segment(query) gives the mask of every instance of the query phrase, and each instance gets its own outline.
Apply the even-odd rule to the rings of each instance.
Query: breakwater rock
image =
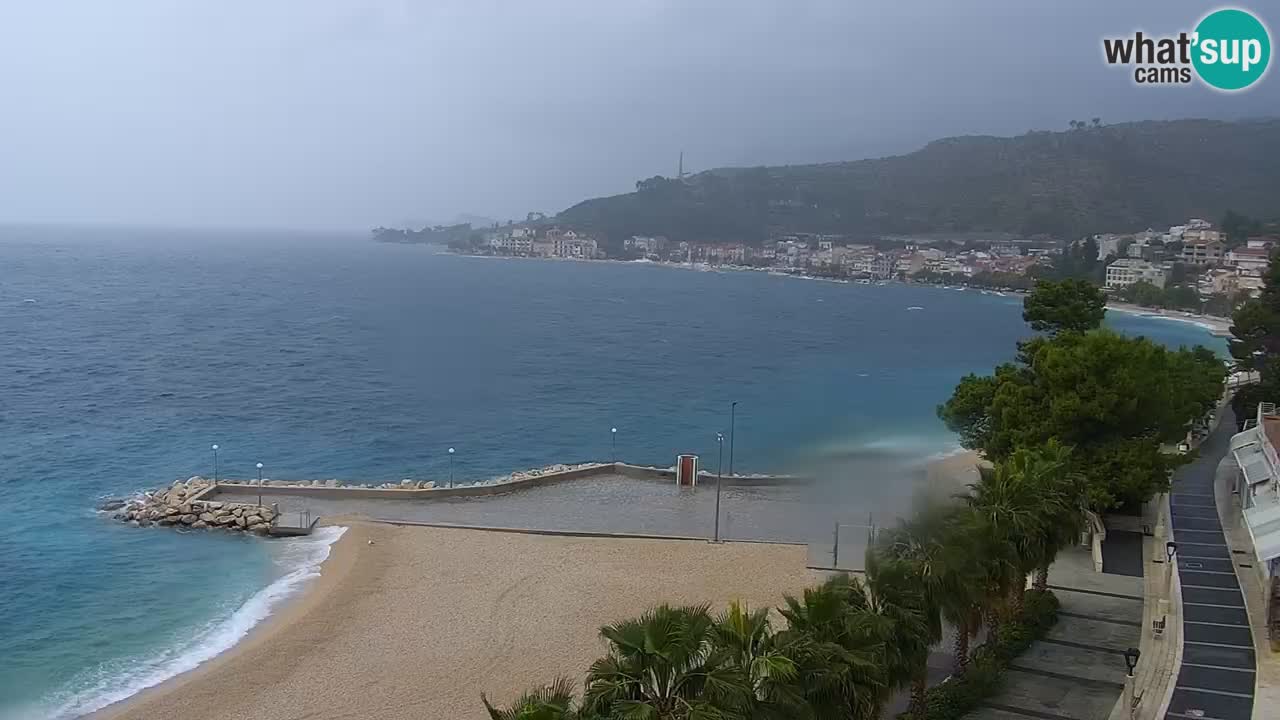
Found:
[[[136,527],[188,527],[194,529],[220,529],[266,535],[278,515],[273,508],[250,503],[234,503],[200,499],[214,484],[210,481],[196,476],[184,481],[176,481],[171,487],[147,492],[125,500],[108,500],[100,507],[105,511],[113,511],[113,518]]]

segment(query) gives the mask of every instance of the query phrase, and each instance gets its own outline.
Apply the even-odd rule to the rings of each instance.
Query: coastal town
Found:
[[[636,235],[612,240],[530,216],[531,222],[502,224],[480,231],[464,225],[420,231],[461,254],[525,258],[632,261],[672,264],[701,269],[748,269],[862,282],[902,281],[979,287],[1020,292],[1029,290],[1038,279],[1076,277],[1091,281],[1116,300],[1144,306],[1226,315],[1241,300],[1259,295],[1272,251],[1280,244],[1280,236],[1269,228],[1227,229],[1196,217],[1163,230],[1149,229],[1133,233],[1099,233],[1067,242],[1045,236],[995,238],[973,234],[954,236],[887,236],[857,241],[845,235],[795,232],[776,235],[762,243],[676,241],[663,236]],[[378,228],[374,239],[391,242],[412,242],[404,232]]]

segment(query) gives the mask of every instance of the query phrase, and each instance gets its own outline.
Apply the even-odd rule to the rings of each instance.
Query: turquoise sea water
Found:
[[[680,451],[716,458],[715,432],[728,430],[729,403],[736,400],[735,470],[816,470],[847,486],[891,481],[895,473],[956,446],[932,412],[962,374],[1002,362],[1027,330],[1020,320],[1020,298],[935,288],[847,285],[745,273],[696,272],[644,265],[503,260],[436,255],[431,248],[372,244],[356,237],[0,228],[0,718],[74,717],[181,671],[229,645],[312,573],[332,536],[297,543],[122,527],[93,513],[97,500],[212,472],[211,443],[219,443],[222,475],[247,477],[261,460],[269,477],[374,481],[446,478],[451,445],[458,479],[482,479],[533,466],[610,457],[610,427],[617,427],[617,456],[630,461],[669,465]],[[1121,315],[1108,318],[1115,327],[1172,344],[1224,345],[1193,324]]]

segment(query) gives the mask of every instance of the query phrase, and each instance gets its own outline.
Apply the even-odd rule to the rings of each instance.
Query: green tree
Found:
[[[751,610],[735,600],[715,622],[715,644],[742,672],[747,679],[753,695],[751,717],[757,720],[793,718],[803,714],[807,707],[797,684],[798,671],[795,662],[781,641],[781,636],[773,633],[767,609]]]
[[[593,663],[588,673],[584,703],[586,711],[605,717],[648,718],[655,720],[693,720],[697,718],[744,718],[753,700],[750,682],[728,653],[716,647],[716,628],[707,606],[679,607],[662,605],[637,618],[601,628],[601,635],[609,644],[609,654]]]
[[[551,684],[522,695],[510,708],[499,709],[490,704],[486,696],[481,694],[482,702],[491,720],[576,720],[580,717],[574,706],[572,683],[566,678],[559,678]]]
[[[890,684],[888,670],[883,662],[884,639],[877,634],[877,621],[865,588],[861,583],[845,574],[830,577],[822,586],[806,589],[799,599],[788,595],[780,612],[790,623],[782,638],[797,667],[797,684],[814,717],[823,720],[873,720],[878,718]]]
[[[1084,476],[1090,506],[1101,511],[1127,503],[1140,502],[1167,488],[1169,473],[1189,456],[1161,453],[1161,446],[1181,441],[1191,423],[1213,409],[1221,393],[1225,370],[1209,350],[1169,350],[1145,338],[1128,338],[1107,330],[1034,338],[1020,344],[1016,361],[998,366],[992,376],[969,375],[962,379],[950,399],[939,407],[939,415],[966,447],[980,451],[992,462],[1002,461],[1021,448],[1037,448],[1054,439],[1073,448],[1072,469]]]
[[[881,641],[882,653],[880,661],[886,672],[887,690],[911,689],[910,712],[914,717],[923,718],[924,694],[927,687],[927,663],[931,647],[941,639],[940,623],[931,621],[924,592],[910,564],[882,558],[872,546],[866,554],[866,586],[874,636]],[[881,701],[888,701],[887,691]]]
[[[1105,314],[1106,296],[1096,287],[1085,281],[1068,279],[1057,282],[1043,280],[1024,300],[1023,318],[1034,330],[1052,333],[1069,332],[1083,332],[1099,327]]]
[[[983,587],[975,581],[982,571],[972,532],[963,522],[964,515],[953,505],[930,504],[917,510],[909,519],[902,520],[897,527],[883,532],[878,540],[877,550],[892,560],[903,564],[921,594],[926,621],[931,634],[940,640],[943,620],[955,630],[953,655],[954,659],[953,675],[963,675],[969,661],[969,641],[980,628],[981,620],[980,605],[983,599]]]

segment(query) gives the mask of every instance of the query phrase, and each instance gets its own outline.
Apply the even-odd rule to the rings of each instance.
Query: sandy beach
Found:
[[[334,547],[319,579],[299,598],[256,629],[244,642],[203,666],[92,716],[97,720],[108,718],[166,719],[307,718],[466,719],[487,717],[479,701],[482,690],[497,702],[510,701],[525,690],[563,674],[580,682],[590,662],[602,654],[599,626],[638,614],[656,603],[710,603],[718,609],[737,598],[758,607],[779,605],[784,593],[797,593],[820,579],[806,568],[804,546],[746,543],[557,537],[469,530],[395,526],[343,520],[350,529]]]
[[[1232,323],[1232,319],[1209,315],[1201,315],[1179,311],[1150,308],[1125,303],[1113,302],[1108,302],[1106,306],[1107,310],[1116,312],[1153,317],[1158,317],[1173,321],[1185,322],[1197,325],[1206,329],[1217,335],[1229,334]]]

